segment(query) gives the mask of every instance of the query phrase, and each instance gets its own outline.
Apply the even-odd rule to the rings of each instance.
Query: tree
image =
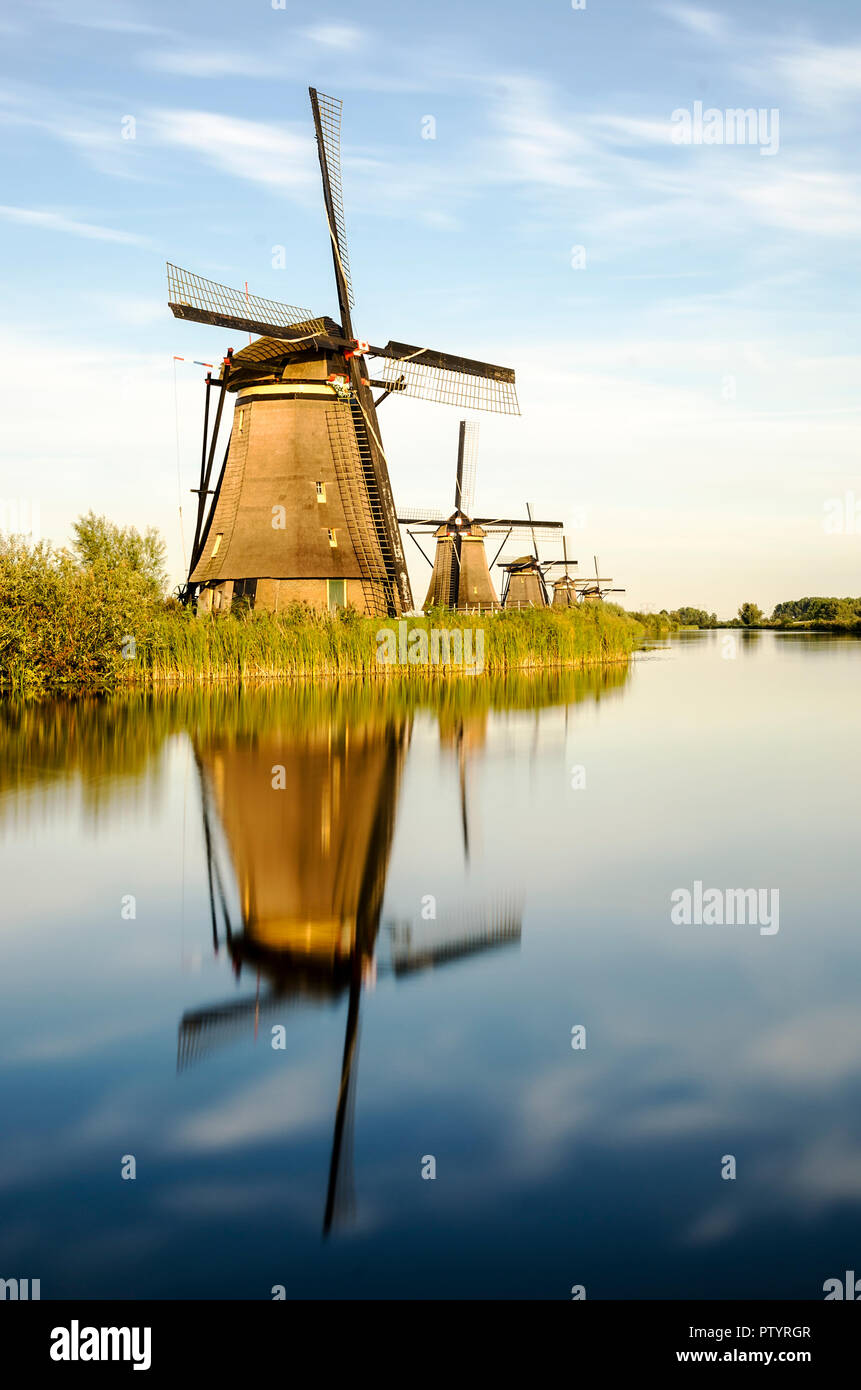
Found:
[[[73,549],[80,563],[88,569],[104,568],[110,570],[122,568],[141,575],[159,596],[163,595],[167,581],[165,561],[165,545],[156,528],[150,528],[142,535],[133,527],[120,527],[103,516],[96,516],[92,510],[79,517],[73,526],[74,536]]]
[[[717,619],[716,614],[707,612],[690,606],[684,606],[671,615],[677,618],[680,626],[693,626],[703,629],[713,628],[717,626]]]
[[[764,620],[764,615],[759,606],[753,603],[747,602],[742,604],[738,611],[739,618],[743,626],[751,627],[761,625]]]

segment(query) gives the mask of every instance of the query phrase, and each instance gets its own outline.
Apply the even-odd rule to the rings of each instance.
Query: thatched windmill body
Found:
[[[471,517],[477,458],[478,424],[461,419],[460,425],[453,512],[444,518],[434,509],[401,509],[398,521],[407,526],[410,537],[415,540],[417,532],[414,528],[431,528],[436,543],[433,562],[429,560],[418,541],[417,545],[433,569],[423,608],[444,607],[485,611],[500,606],[490,572],[509,537],[529,532],[547,534],[562,527],[562,522],[547,521],[533,522],[531,518]],[[503,536],[493,561],[488,562],[485,544],[487,535]]]
[[[277,609],[296,599],[329,610],[349,604],[368,614],[397,614],[412,609],[412,597],[377,414],[381,399],[392,394],[519,415],[513,370],[399,342],[376,348],[353,335],[353,301],[340,178],[340,102],[311,89],[310,94],[335,276],[340,321],[228,288],[168,264],[169,303],[174,316],[262,335],[237,352],[228,351],[216,382],[208,374],[196,526],[185,598],[198,598],[202,608],[227,606],[240,594],[257,607]],[[219,428],[227,390],[236,394],[233,425],[220,473],[214,471]],[[368,370],[367,358],[380,359],[373,377]],[[217,392],[212,429],[210,425],[212,391]]]
[[[562,564],[564,568],[562,575],[553,581],[553,590],[552,607],[576,607],[579,595],[578,581],[570,574],[569,567],[577,562],[569,561],[567,554],[567,538],[563,536],[563,558]]]
[[[537,541],[539,529],[547,528],[548,523],[535,523],[532,518],[531,506],[527,503],[528,524],[533,540],[533,554],[521,556],[500,566],[505,574],[502,597],[503,608],[541,608],[549,605],[549,597],[545,574],[554,562],[540,560]],[[562,523],[549,523],[555,527],[561,527]]]

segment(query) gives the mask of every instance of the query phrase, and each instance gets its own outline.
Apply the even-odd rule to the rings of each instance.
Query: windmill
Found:
[[[578,600],[577,581],[569,574],[569,565],[578,563],[574,561],[569,561],[567,554],[567,539],[563,534],[563,554],[564,558],[562,562],[555,562],[564,566],[564,572],[559,578],[553,581],[553,592],[552,607],[575,607]]]
[[[340,166],[341,101],[309,89],[341,321],[219,285],[168,263],[169,306],[176,317],[261,335],[237,352],[227,351],[216,381],[207,374],[198,504],[190,570],[183,597],[206,609],[226,607],[238,596],[261,608],[277,609],[296,599],[329,610],[351,604],[362,613],[397,615],[412,608],[412,597],[377,415],[378,404],[391,394],[518,415],[514,370],[396,341],[377,348],[355,337],[352,321],[353,296],[345,228]],[[226,391],[236,394],[233,424],[219,473],[213,472]],[[209,429],[212,391],[216,392],[214,423]],[[372,377],[366,359],[379,360]]]
[[[500,566],[506,576],[503,589],[502,604],[504,608],[539,608],[548,606],[549,600],[545,574],[554,562],[539,560],[537,540],[537,527],[546,527],[548,523],[534,523],[532,517],[531,506],[527,503],[528,523],[533,541],[533,554],[519,557]],[[553,523],[558,527],[563,523]]]
[[[256,979],[255,989],[240,997],[185,1012],[178,1030],[177,1071],[184,1073],[227,1042],[259,1035],[269,1024],[290,1020],[299,1009],[346,1001],[340,1073],[334,1098],[332,1136],[323,1220],[324,1235],[348,1216],[352,1201],[352,1137],[358,1069],[363,993],[378,974],[400,977],[520,942],[522,907],[515,895],[504,895],[479,908],[459,906],[440,923],[391,926],[378,952],[378,939],[400,787],[411,736],[412,716],[347,705],[342,697],[321,709],[302,690],[284,693],[270,713],[258,709],[252,738],[220,726],[192,733],[198,774],[213,948],[217,955],[224,944],[238,982],[247,971]],[[270,786],[273,762],[283,768],[285,786],[277,792]]]
[[[532,522],[531,518],[523,519],[471,517],[478,447],[478,423],[460,420],[454,498],[454,511],[445,518],[435,508],[401,510],[398,520],[405,525],[431,528],[436,541],[434,561],[430,560],[416,538],[417,531],[408,528],[408,534],[433,570],[424,607],[474,608],[482,611],[500,606],[489,572],[510,536],[530,531],[547,535],[562,526],[561,522]],[[504,538],[489,566],[484,539],[489,534],[501,534]]]
[[[584,602],[601,602],[607,593],[625,593],[624,588],[612,588],[607,586],[612,585],[612,578],[599,578],[598,556],[593,556],[595,571],[595,578],[574,581],[578,589],[580,600]]]
[[[325,1232],[350,1204],[351,1171],[350,1152],[363,986],[373,973],[375,949],[402,774],[411,732],[411,720],[402,714],[387,720],[372,712],[358,718],[309,711],[300,692],[287,703],[287,718],[269,728],[264,716],[252,740],[218,733],[195,738],[214,952],[220,951],[219,925],[237,979],[248,969],[258,980],[254,995],[186,1013],[179,1028],[177,1067],[181,1072],[232,1037],[258,1033],[261,1017],[272,1018],[311,1003],[348,998],[340,1078],[335,1104],[331,1160],[324,1219]],[[271,790],[270,774],[273,762],[284,768],[285,787],[277,793]],[[231,917],[230,899],[240,901],[241,922]],[[260,976],[268,983],[261,995]]]

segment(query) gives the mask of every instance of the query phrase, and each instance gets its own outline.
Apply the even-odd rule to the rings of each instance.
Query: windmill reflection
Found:
[[[441,921],[393,924],[378,938],[401,781],[412,729],[410,710],[363,710],[333,702],[315,712],[287,700],[273,728],[260,733],[192,735],[200,785],[213,949],[226,949],[237,979],[250,970],[257,981],[253,996],[184,1014],[179,1027],[178,1066],[180,1072],[232,1037],[258,1031],[261,1017],[290,1003],[348,1001],[323,1227],[325,1234],[352,1208],[352,1135],[362,989],[380,973],[396,978],[439,966],[492,947],[516,943],[520,938],[520,911],[514,902],[479,907]],[[465,770],[461,719],[460,747],[463,840],[468,847]],[[441,722],[441,738],[448,742],[447,726]]]

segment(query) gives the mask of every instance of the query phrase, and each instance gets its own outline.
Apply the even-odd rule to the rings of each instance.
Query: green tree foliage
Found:
[[[805,597],[800,599],[780,603],[775,606],[772,616],[772,620],[782,625],[790,625],[796,623],[822,623],[852,628],[861,625],[861,598]]]
[[[674,631],[683,627],[694,627],[702,629],[717,628],[720,624],[716,615],[694,607],[686,606],[676,610],[669,611],[663,608],[658,614],[647,614],[633,611],[628,614],[641,623],[650,633]]]
[[[165,545],[156,528],[150,528],[142,535],[133,527],[120,527],[103,516],[97,516],[91,511],[77,519],[73,526],[74,538],[73,549],[82,567],[94,570],[125,570],[142,576],[160,597],[164,594],[167,582],[165,559]]]
[[[0,536],[0,686],[35,693],[65,686],[99,688],[115,684],[159,643],[157,619],[165,614],[164,544],[154,529],[141,536],[131,528],[122,529],[91,513],[76,522],[73,550],[56,549],[45,543],[32,544],[20,536]]]
[[[758,626],[762,624],[764,620],[764,615],[761,609],[755,603],[745,602],[740,607],[738,611],[738,616],[743,626]]]
[[[715,613],[711,613],[692,607],[683,607],[672,612],[670,616],[677,620],[679,626],[694,626],[703,630],[718,627],[718,620]]]

